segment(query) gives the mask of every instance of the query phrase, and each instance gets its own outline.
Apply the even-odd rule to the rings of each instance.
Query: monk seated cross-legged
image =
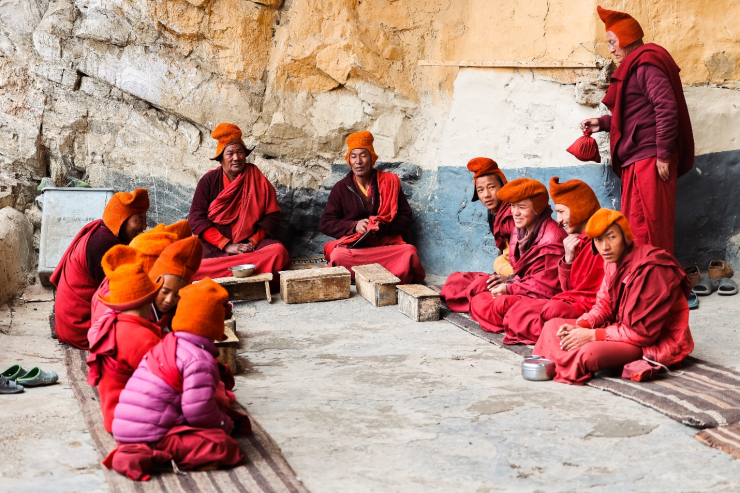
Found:
[[[325,256],[332,266],[344,266],[352,272],[350,267],[369,264],[380,264],[401,280],[401,284],[420,283],[425,279],[425,272],[414,246],[406,243],[401,235],[409,230],[412,220],[412,210],[404,194],[399,177],[395,174],[373,169],[378,156],[374,153],[372,133],[365,131],[349,135],[347,140],[348,150],[345,158],[351,170],[346,177],[333,186],[319,224],[320,232],[337,239],[326,244],[324,248]]]
[[[563,242],[566,233],[551,216],[552,210],[548,203],[549,196],[546,187],[538,181],[526,178],[520,178],[505,185],[497,194],[500,199],[510,204],[515,227],[510,240],[510,260],[514,273],[510,276],[493,275],[487,282],[487,286],[472,298],[470,310],[471,318],[479,323],[485,331],[500,332],[504,330],[504,317],[513,306],[523,300],[540,299],[550,299],[561,290],[558,278],[558,264],[564,253]]]
[[[499,168],[496,162],[488,158],[474,158],[467,164],[468,170],[474,173],[474,190],[472,201],[481,201],[487,210],[488,225],[500,254],[494,262],[493,269],[495,274],[509,277],[513,272],[509,258],[509,242],[514,226],[510,205],[502,201],[498,196],[498,192],[507,182],[505,175]],[[457,312],[468,312],[470,308],[470,301],[475,295],[488,290],[487,285],[491,275],[483,272],[455,272],[448,277],[441,291],[441,295],[450,310]]]
[[[279,226],[280,212],[275,189],[255,165],[245,160],[252,150],[247,148],[242,139],[242,131],[235,125],[221,122],[210,135],[218,141],[216,156],[211,159],[220,162],[219,167],[206,173],[198,183],[188,217],[193,233],[204,241],[203,260],[194,279],[227,277],[232,275],[228,268],[236,265],[249,264],[256,265],[255,273],[271,273],[275,276],[273,284],[277,283],[278,272],[286,268],[289,263],[289,255],[284,246],[275,238]]]
[[[530,300],[526,303],[518,303],[510,309],[504,319],[505,336],[503,342],[507,344],[535,344],[540,336],[544,322],[554,318],[576,318],[590,310],[596,300],[596,293],[601,285],[604,272],[603,267],[603,258],[591,250],[591,242],[585,231],[588,220],[600,207],[597,197],[591,188],[581,180],[571,180],[561,184],[558,177],[553,177],[550,182],[550,193],[555,206],[558,221],[568,234],[563,243],[565,252],[558,264],[558,274],[562,292],[549,299]]]
[[[607,209],[600,209],[588,222],[586,231],[594,247],[605,261],[605,274],[593,308],[577,319],[553,319],[545,323],[542,334],[534,348],[534,354],[554,361],[556,369],[555,381],[583,386],[596,371],[623,368],[631,380],[644,380],[661,368],[651,366],[649,362],[668,367],[681,361],[690,354],[694,346],[689,326],[689,310],[687,300],[691,290],[691,285],[684,271],[672,255],[659,248],[647,245],[633,245],[633,238],[629,223],[621,213]]]

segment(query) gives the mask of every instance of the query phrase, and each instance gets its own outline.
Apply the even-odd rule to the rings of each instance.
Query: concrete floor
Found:
[[[496,347],[445,322],[415,323],[397,312],[397,307],[375,308],[354,293],[350,300],[308,305],[284,305],[280,300],[237,304],[237,329],[242,341],[236,394],[280,445],[293,468],[313,493],[344,491],[575,491],[589,489],[608,491],[737,491],[740,486],[740,462],[720,451],[706,447],[693,438],[695,431],[636,403],[589,387],[578,388],[550,382],[527,382],[520,377],[518,355]],[[66,382],[62,349],[48,335],[49,303],[17,303],[11,328],[2,328],[0,312],[0,367],[4,369],[17,361],[59,372],[60,384],[1,398],[0,417],[5,425],[0,433],[0,492],[36,492],[51,488],[61,492],[109,490],[76,402]],[[723,298],[713,294],[692,315],[692,327],[697,347],[693,355],[739,370],[737,321],[740,314],[740,297]]]

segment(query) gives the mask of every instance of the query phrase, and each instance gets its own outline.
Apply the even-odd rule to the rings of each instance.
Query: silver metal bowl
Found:
[[[245,264],[229,267],[229,269],[232,273],[234,277],[241,278],[247,277],[251,276],[256,268],[256,265],[252,264]]]
[[[527,380],[536,381],[544,381],[553,379],[555,375],[555,366],[554,362],[536,355],[534,355],[524,360],[521,365],[523,378]]]

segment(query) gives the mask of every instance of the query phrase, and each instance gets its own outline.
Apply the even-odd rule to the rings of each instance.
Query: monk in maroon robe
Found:
[[[193,279],[228,277],[232,275],[229,267],[245,264],[256,264],[255,273],[272,272],[276,284],[278,273],[289,265],[289,255],[284,246],[275,238],[279,227],[280,211],[274,187],[254,164],[247,163],[246,159],[251,151],[243,142],[241,130],[235,125],[221,122],[210,136],[218,141],[216,156],[211,159],[220,162],[219,167],[206,173],[198,183],[188,218],[193,233],[203,240],[203,261]]]
[[[636,243],[656,246],[672,254],[674,250],[674,230],[677,178],[693,168],[694,144],[692,128],[679,74],[680,70],[671,56],[665,49],[653,43],[643,44],[643,32],[638,22],[627,14],[597,7],[599,15],[605,23],[608,47],[619,66],[612,76],[612,80],[603,102],[612,114],[585,120],[581,123],[582,130],[594,132],[610,131],[611,160],[613,169],[622,181],[621,210],[631,225]]]
[[[508,182],[504,174],[499,168],[496,162],[488,158],[473,158],[467,165],[469,171],[474,172],[474,190],[472,202],[480,200],[487,209],[488,225],[500,254],[494,262],[494,274],[507,276],[513,273],[509,258],[509,242],[514,226],[510,205],[498,198],[497,193]],[[441,295],[450,310],[457,312],[468,312],[470,308],[470,301],[475,295],[488,290],[487,286],[491,275],[483,272],[455,272],[448,277],[441,291]]]
[[[563,240],[567,233],[551,218],[552,210],[548,204],[549,196],[546,187],[536,180],[521,178],[508,183],[497,193],[500,199],[510,204],[515,227],[510,240],[510,261],[514,271],[511,276],[493,275],[488,282],[488,290],[476,295],[471,300],[470,317],[479,323],[484,330],[499,332],[504,331],[504,316],[517,303],[534,299],[550,299],[561,290],[558,275],[558,264],[564,254]]]
[[[319,227],[322,233],[338,239],[327,243],[323,249],[330,266],[344,266],[355,276],[350,267],[371,264],[380,264],[401,280],[401,284],[420,283],[425,279],[425,272],[415,247],[404,241],[403,234],[409,230],[412,220],[412,210],[402,190],[399,177],[393,173],[376,170],[374,166],[377,159],[373,145],[374,138],[370,132],[364,131],[349,135],[347,140],[348,150],[345,158],[351,170],[346,177],[335,184],[330,193]]]
[[[689,310],[687,300],[691,290],[691,285],[685,273],[674,257],[663,250],[649,245],[634,246],[629,223],[619,212],[601,208],[588,222],[586,231],[593,245],[605,262],[605,275],[595,303],[591,310],[577,319],[552,319],[545,324],[542,334],[534,348],[534,354],[552,360],[556,367],[555,381],[583,386],[598,370],[624,368],[623,379],[629,374],[629,379],[638,381],[660,369],[657,365],[668,367],[681,361],[693,351],[694,344],[689,327]]]
[[[571,180],[561,184],[558,177],[553,177],[550,182],[550,194],[555,205],[558,223],[563,227],[568,235],[563,242],[565,252],[558,265],[558,275],[562,292],[547,300],[543,299],[529,300],[525,303],[518,303],[511,308],[504,318],[505,336],[503,342],[507,344],[535,344],[540,336],[544,323],[553,318],[576,318],[590,310],[595,302],[597,292],[601,285],[603,274],[603,259],[591,250],[591,242],[585,231],[588,220],[600,207],[599,202],[594,192],[585,182],[578,180]]]

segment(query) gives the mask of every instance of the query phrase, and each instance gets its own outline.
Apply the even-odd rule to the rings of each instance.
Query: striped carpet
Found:
[[[215,493],[237,492],[242,493],[270,493],[275,492],[308,493],[283,456],[281,450],[261,426],[250,416],[254,432],[252,436],[238,439],[241,449],[247,458],[246,464],[232,469],[206,472],[191,472],[184,474],[165,472],[155,475],[147,482],[132,481],[102,466],[112,493],[188,493],[192,492]],[[116,446],[112,437],[104,428],[97,390],[86,383],[88,367],[86,363],[87,351],[66,347],[65,360],[70,385],[78,401],[91,437],[97,450],[100,461]]]
[[[694,436],[703,443],[711,447],[719,449],[734,456],[736,458],[740,459],[740,422],[729,426],[712,428],[704,430]]]

